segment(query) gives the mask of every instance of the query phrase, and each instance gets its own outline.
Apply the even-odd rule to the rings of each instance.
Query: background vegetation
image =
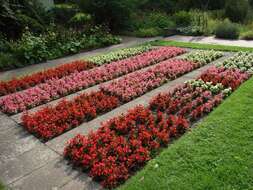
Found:
[[[19,67],[79,52],[83,50],[105,46],[111,44],[119,43],[120,39],[110,34],[123,34],[141,37],[149,37],[161,35],[167,36],[173,34],[196,35],[214,35],[219,38],[234,39],[242,38],[248,40],[253,40],[253,0],[145,0],[55,0],[55,5],[51,7],[44,7],[39,0],[0,0],[0,70]]]

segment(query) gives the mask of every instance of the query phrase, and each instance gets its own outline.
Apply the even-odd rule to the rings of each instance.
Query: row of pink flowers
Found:
[[[2,111],[9,114],[13,114],[24,111],[31,108],[53,100],[81,90],[102,82],[110,80],[116,78],[120,76],[134,71],[156,63],[183,53],[185,53],[185,49],[170,47],[164,47],[155,49],[137,56],[123,60],[115,62],[92,69],[88,71],[77,72],[65,77],[58,79],[53,79],[29,89],[19,92],[5,96],[0,99],[0,106],[2,107]]]
[[[160,86],[168,80],[172,80],[186,73],[191,71],[198,66],[192,62],[183,60],[168,60],[163,62],[162,62],[151,68],[145,71],[140,71],[132,73],[126,76],[121,79],[113,81],[110,83],[105,85],[101,85],[100,88],[104,91],[112,95],[118,96],[122,101],[126,102],[131,100],[145,93],[150,90],[154,89],[156,87]]]

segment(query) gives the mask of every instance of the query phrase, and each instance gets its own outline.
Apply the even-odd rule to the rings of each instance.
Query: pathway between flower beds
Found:
[[[195,79],[200,73],[208,68],[215,63],[224,61],[233,54],[227,53],[224,57],[214,62],[182,76],[155,89],[105,114],[100,116],[89,122],[83,124],[45,143],[40,142],[37,138],[26,132],[23,128],[18,125],[19,118],[9,117],[0,113],[0,179],[6,183],[5,184],[14,189],[35,190],[62,189],[66,190],[81,189],[89,189],[93,190],[102,188],[100,186],[84,173],[78,170],[72,168],[72,166],[67,164],[67,161],[63,160],[62,154],[67,141],[69,140],[78,134],[88,134],[89,131],[98,129],[100,127],[100,123],[126,112],[137,105],[147,105],[151,98],[160,93],[165,91],[172,90],[177,85],[191,79]],[[76,95],[70,95],[70,99]],[[96,86],[91,88],[97,89]]]

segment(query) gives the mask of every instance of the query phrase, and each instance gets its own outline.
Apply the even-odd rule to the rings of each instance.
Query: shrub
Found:
[[[247,0],[227,0],[225,8],[225,14],[231,21],[236,22],[243,22],[245,19],[247,15],[248,11],[249,4]]]
[[[36,33],[40,33],[44,31],[45,31],[45,27],[35,19],[28,16],[24,14],[17,14],[17,17],[19,21],[22,26],[22,28],[26,28],[27,27],[32,31]]]
[[[253,31],[248,31],[241,34],[241,39],[248,40],[253,40]]]
[[[79,11],[77,6],[73,4],[69,4],[63,3],[65,4],[56,4],[52,11],[55,19],[57,23],[65,24],[68,23],[69,20]]]
[[[215,34],[217,38],[232,39],[238,39],[239,35],[239,29],[237,25],[232,23],[227,19],[225,21],[219,24],[218,25],[215,31]]]
[[[80,13],[76,13],[69,21],[69,24],[75,28],[82,28],[82,27],[90,22],[92,18],[90,14],[87,14],[79,12]]]
[[[173,18],[175,22],[177,25],[178,26],[189,26],[191,23],[191,16],[189,12],[184,11],[180,11],[176,13],[173,15]]]
[[[160,30],[157,28],[141,28],[135,32],[135,35],[139,37],[150,37],[159,36],[161,34],[161,30]]]

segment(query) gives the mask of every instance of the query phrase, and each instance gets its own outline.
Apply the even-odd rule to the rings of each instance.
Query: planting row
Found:
[[[90,69],[96,66],[92,63],[83,61],[74,61],[74,62],[62,65],[58,67],[30,75],[17,79],[15,78],[9,81],[5,82],[0,82],[0,96],[1,96],[13,93],[19,91],[27,89],[41,83],[47,82],[46,81],[54,78],[56,79],[61,78],[75,72],[78,72]]]
[[[122,103],[127,102],[134,98],[143,94],[152,89],[161,85],[168,80],[174,79],[183,74],[192,70],[202,64],[200,64],[182,60],[167,60],[156,65],[156,66],[145,71],[140,71],[130,74],[123,78],[113,82],[107,85],[101,86],[102,92],[91,93],[90,95],[83,94],[72,101],[66,101],[64,100],[54,107],[48,107],[44,108],[39,111],[32,114],[25,114],[22,118],[23,126],[29,131],[41,139],[48,140],[65,132],[65,131],[75,127],[88,120],[95,118],[97,114],[104,113],[118,106]],[[91,109],[90,102],[95,105],[99,106],[99,110],[95,109],[97,108]],[[104,100],[101,98],[94,98],[91,102],[91,97],[96,97],[104,95]],[[112,104],[107,103],[112,99],[114,100]],[[105,107],[101,112],[101,105]]]
[[[19,92],[5,96],[0,99],[0,106],[2,107],[2,111],[9,114],[12,114],[24,111],[31,108],[53,100],[81,90],[105,81],[111,80],[120,76],[134,71],[156,63],[169,58],[185,53],[185,50],[180,48],[166,47],[161,47],[163,48],[155,49],[150,51],[134,57],[104,65],[87,71],[77,72],[59,79],[51,79],[44,83],[20,92]]]
[[[77,97],[73,101],[68,101],[64,100],[54,107],[48,107],[44,108],[33,114],[24,114],[22,117],[23,126],[31,133],[37,137],[46,141],[63,133],[68,130],[77,126],[86,121],[86,122],[97,117],[97,115],[105,113],[119,106],[120,103],[117,97],[107,95],[102,92],[93,92],[89,94],[84,94]]]
[[[151,159],[158,153],[160,148],[165,147],[173,138],[177,138],[184,134],[190,126],[190,121],[196,120],[203,115],[210,112],[213,108],[220,104],[225,94],[220,90],[214,93],[207,88],[189,83],[179,87],[172,93],[156,96],[150,103],[149,109],[139,106],[131,110],[126,114],[112,119],[105,123],[95,132],[90,133],[88,136],[77,135],[75,138],[71,139],[65,149],[64,154],[66,158],[71,160],[74,165],[82,167],[84,170],[89,171],[89,175],[100,182],[104,187],[111,188],[115,187],[127,180],[133,173],[143,167],[147,161]],[[214,89],[223,89],[218,86],[210,86]]]
[[[218,51],[210,50],[212,51],[199,50],[198,51],[192,52],[188,54],[187,55],[185,59],[189,61],[201,63],[199,64],[204,65],[216,60],[217,59],[223,56],[223,53]]]
[[[139,47],[129,48],[117,51],[103,55],[88,59],[90,60],[89,62],[85,61],[76,61],[71,63],[65,64],[55,68],[40,72],[27,76],[17,79],[15,78],[9,81],[5,82],[0,82],[0,96],[6,95],[12,93],[30,88],[41,83],[43,83],[50,79],[58,79],[71,74],[71,73],[78,72],[90,69],[94,67],[96,65],[101,65],[105,63],[108,63],[112,61],[117,61],[123,59],[140,54],[147,51],[151,50],[151,46],[141,46]]]
[[[252,74],[253,74],[253,53],[245,52],[240,52],[236,54],[236,55],[222,63],[217,66],[228,68],[239,69],[244,72],[246,72],[246,71]]]
[[[131,48],[127,48],[120,50],[114,51],[109,53],[96,56],[87,59],[87,60],[97,65],[102,65],[106,63],[110,63],[111,62],[120,60],[125,59],[132,56],[138,55],[138,54],[146,52],[152,49],[152,46],[148,45],[144,45],[142,46]]]
[[[101,90],[107,93],[107,94],[114,95],[120,98],[120,101],[127,102],[155,88],[160,86],[169,80],[173,80],[182,75],[193,70],[199,66],[196,63],[183,60],[167,60],[145,71],[138,71],[130,74],[118,80],[113,81],[108,84],[100,86]]]

